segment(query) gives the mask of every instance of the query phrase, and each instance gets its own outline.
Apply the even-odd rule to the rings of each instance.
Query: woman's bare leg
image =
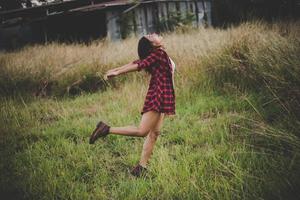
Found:
[[[152,154],[154,146],[158,137],[159,136],[161,127],[163,123],[164,115],[165,114],[161,113],[159,119],[157,123],[154,127],[155,128],[151,129],[146,139],[145,140],[143,147],[143,152],[142,150],[141,158],[139,164],[144,167],[146,167],[147,163],[150,158],[150,157]]]
[[[160,113],[154,111],[150,111],[143,114],[142,117],[139,127],[132,126],[118,127],[111,127],[110,129],[110,133],[113,134],[129,136],[144,137],[147,135],[148,135],[149,131],[154,127],[159,120],[160,116]]]

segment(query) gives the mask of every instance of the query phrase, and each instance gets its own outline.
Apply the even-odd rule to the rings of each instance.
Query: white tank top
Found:
[[[172,73],[172,78],[173,86],[175,89],[174,78],[174,74],[176,66],[176,65],[173,60],[169,57],[170,63],[171,61]]]

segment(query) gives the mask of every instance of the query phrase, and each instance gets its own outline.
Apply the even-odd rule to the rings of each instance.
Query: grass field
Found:
[[[179,29],[175,32],[164,35],[166,50],[177,65],[175,78],[176,92],[176,116],[166,118],[159,138],[148,166],[148,175],[144,178],[133,178],[128,171],[139,161],[144,138],[125,137],[112,135],[98,141],[93,145],[88,144],[89,135],[99,120],[103,120],[113,126],[138,125],[141,118],[140,113],[148,86],[149,76],[143,72],[123,75],[108,82],[103,81],[102,76],[107,69],[118,67],[137,58],[136,50],[138,38],[130,38],[121,42],[95,41],[92,45],[86,46],[79,44],[56,44],[29,46],[16,52],[0,53],[0,90],[1,94],[0,109],[0,144],[1,168],[0,194],[7,199],[219,199],[300,199],[300,172],[300,142],[299,138],[300,118],[300,31],[300,22],[281,22],[270,24],[259,22],[250,22],[226,30],[216,29]]]

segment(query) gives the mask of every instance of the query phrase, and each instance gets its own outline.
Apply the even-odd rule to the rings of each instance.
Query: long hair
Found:
[[[151,50],[155,49],[154,48],[150,41],[145,37],[144,36],[139,40],[138,45],[138,55],[140,60],[144,59],[150,54]]]
[[[140,60],[145,59],[150,53],[154,48],[154,47],[151,43],[147,38],[143,36],[139,41],[138,44],[138,55]],[[149,69],[145,69],[146,71],[150,73],[152,71]]]

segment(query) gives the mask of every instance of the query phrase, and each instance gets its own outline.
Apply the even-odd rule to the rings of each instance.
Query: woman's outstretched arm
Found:
[[[134,63],[134,61],[132,62],[127,64],[120,67],[108,70],[108,72],[111,72],[120,70],[125,68],[129,65]]]
[[[122,74],[134,71],[137,71],[138,69],[138,64],[132,62],[130,63],[125,65],[121,67],[112,69],[107,72],[104,76],[105,80],[106,79]]]

